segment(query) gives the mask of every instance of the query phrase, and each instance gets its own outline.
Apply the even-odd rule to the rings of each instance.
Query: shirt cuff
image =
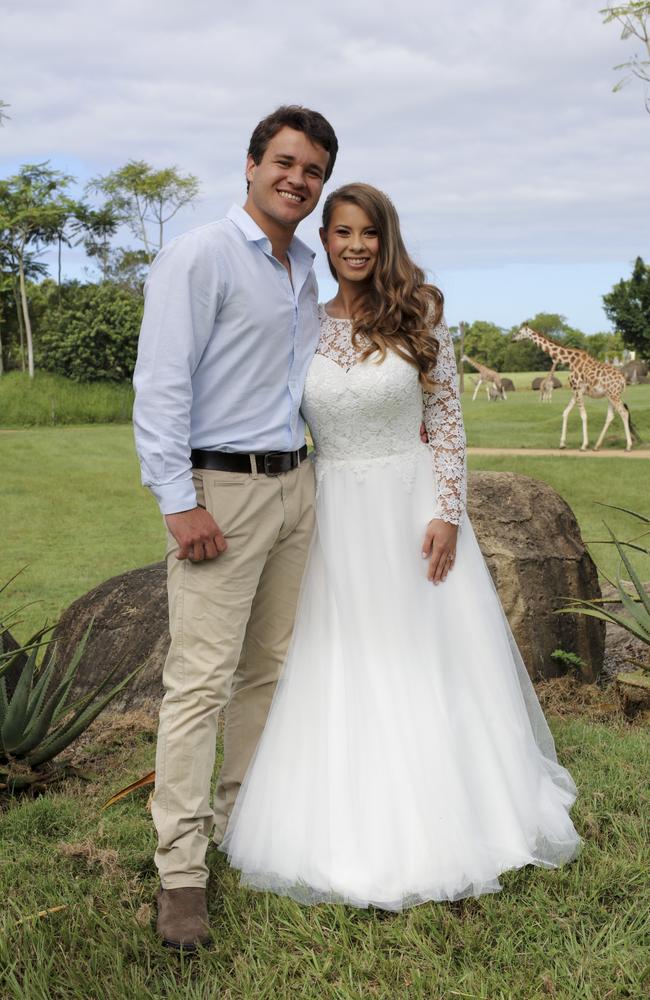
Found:
[[[196,492],[191,477],[190,479],[170,484],[158,484],[150,487],[159,505],[162,515],[178,513],[196,508],[197,504]]]

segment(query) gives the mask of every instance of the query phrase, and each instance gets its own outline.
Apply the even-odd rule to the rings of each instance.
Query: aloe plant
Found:
[[[619,573],[614,584],[618,598],[614,601],[600,599],[586,600],[574,598],[570,599],[571,603],[565,607],[558,609],[558,613],[582,614],[617,624],[650,648],[650,597],[625,550],[629,549],[650,556],[650,548],[643,544],[639,544],[639,538],[644,539],[648,534],[647,529],[637,538],[627,541],[622,541],[617,538],[606,523],[606,529],[610,536],[606,543],[615,545],[630,582],[624,584]],[[632,510],[603,503],[602,506],[625,512],[646,525],[650,525],[650,517]],[[611,603],[620,603],[623,609],[621,613],[611,610],[606,605]],[[643,670],[648,670],[650,665],[636,660],[629,660]]]
[[[54,680],[57,669],[56,643],[52,652],[40,666],[37,661],[39,649],[53,640],[43,638],[51,628],[44,627],[17,649],[2,655],[0,662],[0,788],[13,790],[44,781],[44,767],[72,743],[141,669],[141,665],[107,691],[108,685],[121,665],[120,660],[96,688],[73,704],[69,704],[69,695],[93,624],[92,620],[76,649],[60,681],[55,685]],[[25,658],[13,695],[8,696],[4,673]]]

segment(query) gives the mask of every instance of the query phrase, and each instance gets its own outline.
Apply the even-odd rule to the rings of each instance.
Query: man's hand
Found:
[[[179,550],[176,554],[176,558],[180,560],[188,558],[193,562],[207,560],[215,558],[227,550],[227,543],[220,528],[209,512],[203,508],[198,506],[190,510],[166,515],[165,520],[169,530],[179,545]]]
[[[458,527],[439,519],[432,519],[427,525],[422,548],[422,558],[429,558],[429,565],[427,575],[428,580],[436,584],[445,580],[449,571],[453,566],[455,558]]]

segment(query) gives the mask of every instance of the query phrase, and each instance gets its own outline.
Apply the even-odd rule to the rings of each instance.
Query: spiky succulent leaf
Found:
[[[23,738],[24,728],[27,718],[27,713],[34,669],[36,660],[37,651],[33,649],[21,673],[8,706],[0,735],[5,752],[11,753]]]
[[[647,634],[635,625],[637,624],[613,612],[605,611],[587,601],[576,601],[574,604],[563,608],[557,609],[555,613],[580,614],[606,621],[610,621],[619,625],[645,643],[650,641]]]
[[[627,556],[623,548],[615,537],[609,526],[606,526],[616,547],[639,597],[649,615],[650,613],[650,597],[646,592],[644,587],[639,577]]]
[[[42,666],[37,673],[35,683],[33,683],[32,691],[29,700],[28,713],[29,717],[34,717],[38,715],[42,707],[48,692],[53,676],[53,668],[52,663],[55,661],[51,661],[46,665]]]
[[[61,725],[56,733],[46,739],[38,750],[26,757],[26,761],[31,767],[35,767],[53,758],[63,750],[87,728],[108,704],[131,680],[146,664],[142,663],[109,691],[106,695],[97,702],[88,706],[79,713],[67,724]]]
[[[5,719],[8,706],[8,701],[7,690],[4,677],[0,677],[0,733]]]
[[[87,643],[94,621],[94,616],[90,622],[84,634],[78,644],[62,679],[61,687],[65,686],[65,695],[62,697],[55,710],[52,721],[55,722],[62,716],[67,709],[67,697],[73,682]],[[53,654],[53,659],[56,654],[56,649]]]
[[[602,502],[596,501],[598,505],[611,509],[620,511],[629,514],[645,523],[650,523],[650,517],[649,517],[634,510],[623,507],[617,506]]]
[[[637,623],[640,628],[648,634],[648,642],[650,642],[650,615],[645,609],[643,605],[640,601],[636,601],[627,594],[623,586],[619,581],[618,591],[622,605],[629,614]]]

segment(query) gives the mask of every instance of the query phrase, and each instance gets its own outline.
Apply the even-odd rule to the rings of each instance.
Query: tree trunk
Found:
[[[21,371],[25,371],[24,338],[24,327],[17,280],[14,278],[13,287],[19,333],[20,358],[21,362]]]
[[[3,356],[2,331],[1,326],[0,328],[0,377],[4,373]]]
[[[30,320],[27,300],[25,279],[23,262],[20,258],[19,265],[19,272],[21,299],[27,346],[28,362],[28,372],[31,380],[34,376],[34,367],[33,344],[31,324]]]
[[[141,238],[148,258],[150,263],[153,261],[154,254],[152,254],[147,233],[145,219],[145,206],[141,205],[139,197],[136,194],[135,198],[135,202],[138,214],[139,222],[141,233]]]

